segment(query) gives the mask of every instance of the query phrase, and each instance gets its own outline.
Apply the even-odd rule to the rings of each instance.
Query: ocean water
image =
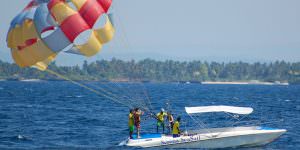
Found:
[[[155,84],[150,83],[142,84],[85,82],[85,84],[95,89],[105,91],[106,95],[102,97],[83,88],[68,82],[0,82],[0,149],[134,149],[136,148],[121,147],[117,145],[128,137],[127,124],[128,109],[125,105],[139,104],[142,108],[147,108],[154,112],[159,111],[161,107],[172,110],[175,116],[181,116],[183,122],[181,128],[184,129],[195,128],[195,124],[184,112],[184,106],[217,105],[249,106],[254,108],[253,114],[246,116],[241,124],[246,125],[253,124],[276,128],[283,128],[288,130],[288,132],[272,143],[263,147],[247,148],[247,150],[268,149],[280,149],[285,150],[300,149],[300,86],[293,85],[287,86],[240,85],[211,85],[189,84],[177,84],[173,83]],[[198,118],[210,127],[217,127],[229,125],[233,122],[228,116],[221,114],[208,114]],[[153,133],[156,129],[154,120],[144,115],[142,123],[142,132]],[[118,101],[124,104],[115,103],[114,101]]]

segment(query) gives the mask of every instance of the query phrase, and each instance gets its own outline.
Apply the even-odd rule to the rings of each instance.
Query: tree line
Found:
[[[110,60],[101,60],[89,63],[85,61],[82,66],[58,66],[54,62],[49,65],[49,69],[57,72],[73,80],[110,81],[133,81],[166,82],[195,81],[193,82],[210,81],[245,81],[256,80],[270,82],[278,81],[299,84],[300,82],[300,62],[293,63],[282,61],[277,61],[269,63],[262,63],[258,62],[254,63],[238,62],[218,63],[220,62],[192,61],[176,61],[172,60],[160,61],[150,59],[146,59],[138,61],[133,60],[129,61],[125,61],[114,58]],[[15,64],[0,61],[0,79],[12,80],[29,79],[54,80],[61,80],[61,79],[46,72],[39,71],[33,68],[20,68]]]

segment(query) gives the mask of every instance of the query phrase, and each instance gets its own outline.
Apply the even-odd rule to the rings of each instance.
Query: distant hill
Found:
[[[157,82],[184,82],[221,81],[225,82],[236,81],[251,81],[255,80],[263,82],[273,82],[277,81],[282,82],[288,82],[292,84],[300,84],[300,62],[295,63],[291,63],[283,61],[278,61],[270,63],[252,63],[238,62],[226,63],[195,61],[185,62],[187,61],[176,61],[170,60],[162,61],[158,61],[150,59],[146,59],[139,61],[126,61],[115,59],[110,60],[101,60],[90,63],[84,62],[83,66],[76,66],[70,67],[62,66],[58,66],[54,63],[50,64],[49,68],[74,80],[84,80],[107,81],[117,81],[121,82],[132,81]],[[20,68],[16,65],[0,61],[0,80],[24,80],[29,79],[52,80],[61,80],[61,79],[46,72],[39,71],[32,68]]]

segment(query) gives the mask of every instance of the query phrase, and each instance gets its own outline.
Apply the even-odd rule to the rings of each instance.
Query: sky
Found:
[[[114,20],[116,29],[116,35],[113,41],[106,45],[99,54],[91,58],[87,58],[70,54],[61,53],[57,59],[57,63],[63,65],[68,65],[81,64],[83,60],[94,61],[100,59],[110,59],[113,57],[126,60],[134,59],[138,60],[148,58],[159,60],[173,59],[183,61],[200,60],[207,61],[228,62],[239,61],[254,62],[258,61],[263,62],[267,62],[279,60],[283,60],[291,62],[300,62],[300,0],[183,0],[114,0],[112,12],[114,16]],[[2,4],[0,7],[1,14],[0,35],[0,60],[12,62],[10,51],[6,45],[6,36],[9,24],[13,17],[23,9],[30,0],[3,0]]]

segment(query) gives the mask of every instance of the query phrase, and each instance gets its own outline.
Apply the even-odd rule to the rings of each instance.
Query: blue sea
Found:
[[[244,117],[240,116],[234,116],[244,120],[237,124],[246,125],[260,125],[275,128],[280,128],[287,129],[288,132],[272,143],[263,147],[247,148],[243,148],[248,150],[267,149],[278,149],[283,150],[300,149],[300,86],[295,85],[285,86],[241,85],[212,85],[190,84],[166,83],[147,83],[143,84],[135,83],[114,83],[84,82],[82,83],[103,94],[100,96],[86,89],[73,84],[69,82],[60,82],[56,81],[26,82],[2,81],[0,85],[0,149],[95,149],[135,149],[117,145],[128,137],[127,123],[129,109],[125,105],[131,106],[135,104],[141,108],[145,108],[153,112],[158,112],[162,107],[167,110],[171,110],[175,117],[181,116],[182,120],[181,130],[189,129],[196,127],[194,122],[184,112],[184,106],[230,105],[239,106],[247,106],[255,108],[253,114]],[[199,120],[203,121],[207,127],[218,127],[230,125],[236,118],[232,118],[223,114],[204,114],[203,116],[199,116]],[[152,133],[156,131],[155,120],[148,117],[146,112],[141,123],[143,133]]]

